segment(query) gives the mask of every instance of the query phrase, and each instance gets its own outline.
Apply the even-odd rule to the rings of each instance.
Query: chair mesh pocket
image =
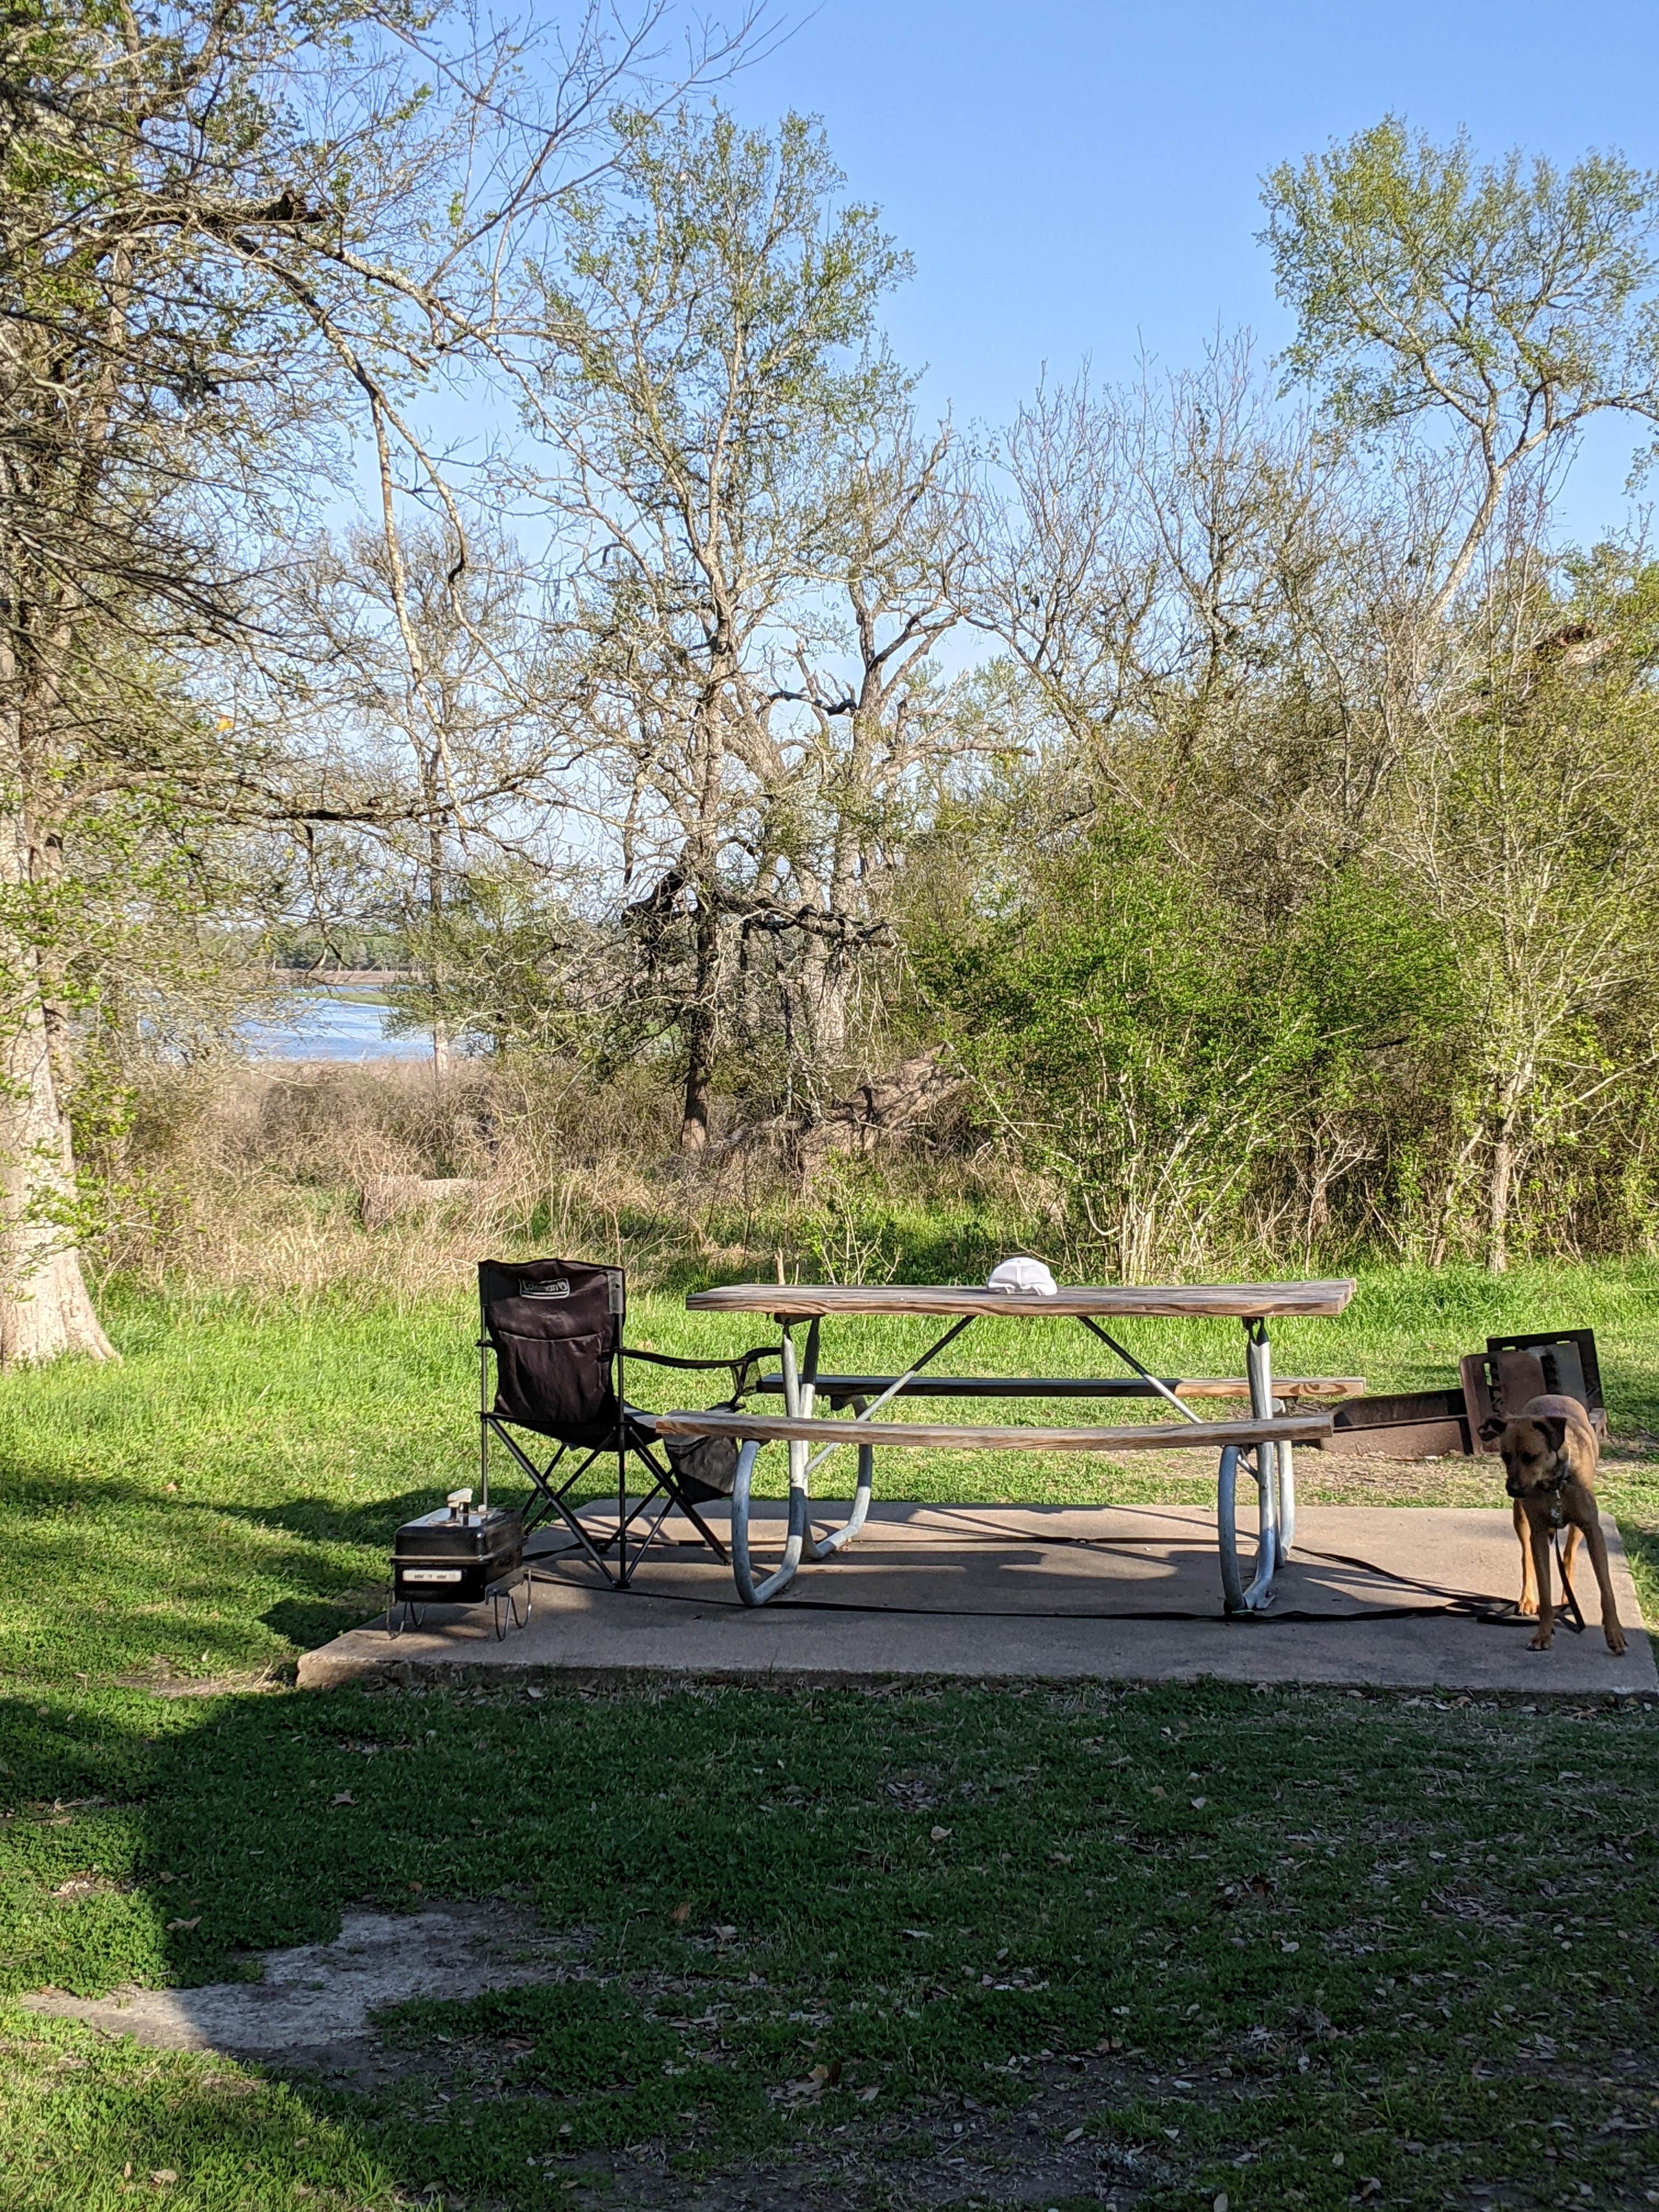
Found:
[[[662,1443],[679,1487],[694,1504],[732,1498],[740,1446],[736,1439],[724,1436],[700,1437],[665,1437]]]

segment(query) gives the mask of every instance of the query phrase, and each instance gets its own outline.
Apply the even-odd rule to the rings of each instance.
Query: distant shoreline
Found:
[[[346,986],[363,987],[399,984],[418,981],[416,971],[402,969],[278,969],[270,971],[274,978],[312,988]]]

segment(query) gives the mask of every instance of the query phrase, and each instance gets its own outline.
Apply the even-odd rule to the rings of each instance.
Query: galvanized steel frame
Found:
[[[854,1540],[866,1524],[873,1488],[873,1443],[860,1443],[853,1507],[844,1521],[824,1537],[814,1536],[810,1522],[810,1476],[841,1444],[831,1442],[813,1453],[807,1440],[788,1442],[788,1509],[782,1558],[772,1571],[757,1580],[750,1544],[752,1477],[761,1443],[744,1442],[735,1469],[729,1542],[735,1586],[744,1606],[763,1607],[789,1589],[805,1558],[824,1561]],[[1262,1610],[1271,1602],[1274,1573],[1289,1558],[1295,1535],[1294,1446],[1265,1442],[1255,1444],[1244,1462],[1258,1487],[1258,1535],[1253,1576],[1246,1584],[1238,1557],[1236,1487],[1241,1447],[1229,1444],[1221,1454],[1218,1474],[1218,1540],[1224,1611],[1231,1614]],[[804,1355],[798,1362],[792,1318],[780,1316],[782,1382],[786,1413],[793,1419],[811,1419],[816,1406],[821,1316],[809,1319]],[[1253,1419],[1267,1419],[1285,1409],[1273,1396],[1270,1337],[1266,1316],[1245,1317],[1247,1374]],[[981,1315],[962,1317],[873,1400],[851,1400],[857,1422],[870,1421]],[[1201,1418],[1091,1316],[1054,1316],[1076,1319],[1188,1421],[1201,1425]]]

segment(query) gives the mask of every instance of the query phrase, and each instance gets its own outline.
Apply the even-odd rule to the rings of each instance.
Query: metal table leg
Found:
[[[742,1446],[734,1475],[731,1525],[731,1551],[734,1583],[741,1601],[747,1607],[763,1606],[791,1583],[800,1563],[805,1531],[805,1494],[792,1486],[784,1555],[777,1569],[757,1583],[753,1575],[750,1547],[750,1512],[752,1471],[761,1445],[751,1440]]]
[[[1218,1480],[1218,1539],[1224,1612],[1236,1614],[1248,1609],[1237,1553],[1236,1510],[1236,1483],[1239,1448],[1230,1444],[1221,1453]]]
[[[753,1441],[744,1443],[734,1474],[730,1540],[734,1582],[743,1604],[753,1607],[763,1606],[790,1584],[799,1569],[808,1534],[808,1447],[805,1442],[791,1441],[787,1446],[789,1473],[788,1515],[783,1557],[778,1567],[757,1583],[753,1576],[750,1547],[750,1514],[752,1473],[760,1446]],[[792,1419],[810,1415],[815,1390],[811,1381],[803,1383],[798,1369],[793,1337],[787,1325],[782,1334],[782,1369],[786,1410]],[[809,1328],[807,1356],[808,1374],[816,1374],[817,1323]]]
[[[816,1562],[828,1559],[858,1536],[866,1523],[871,1501],[873,1476],[873,1444],[859,1445],[854,1499],[847,1519],[824,1538],[815,1537],[808,1525],[805,1538],[806,1554]],[[936,1356],[967,1328],[975,1316],[968,1316],[956,1323],[873,1401],[853,1400],[855,1418],[863,1422],[904,1392],[907,1386]],[[810,1414],[816,1390],[817,1322],[809,1332],[805,1375],[802,1380],[805,1407]],[[809,1485],[811,1473],[842,1446],[830,1443],[806,1457],[804,1445],[803,1483]],[[785,1370],[785,1392],[787,1404],[788,1375]]]
[[[808,1556],[817,1562],[827,1559],[857,1537],[865,1525],[871,1502],[873,1475],[873,1445],[865,1443],[859,1445],[854,1497],[849,1515],[841,1525],[823,1538],[814,1537],[809,1523],[805,1540]],[[871,1410],[868,1401],[860,1396],[849,1401],[855,1418],[864,1419]],[[808,1473],[817,1465],[822,1453],[808,1462]]]
[[[1295,1484],[1293,1445],[1285,1441],[1267,1448],[1273,1463],[1275,1523],[1273,1565],[1275,1568],[1286,1563],[1294,1541],[1295,1512]],[[1285,1407],[1273,1396],[1268,1323],[1264,1316],[1247,1324],[1247,1359],[1255,1362],[1248,1369],[1251,1382],[1252,1413],[1261,1418],[1284,1413]]]
[[[1258,1486],[1258,1537],[1254,1574],[1247,1587],[1238,1556],[1236,1488],[1241,1449],[1231,1444],[1222,1451],[1218,1474],[1218,1543],[1224,1611],[1232,1613],[1258,1610],[1271,1602],[1272,1583],[1277,1553],[1277,1522],[1273,1482],[1270,1474],[1265,1480],[1259,1457],[1267,1446],[1255,1446],[1255,1460],[1244,1459],[1245,1468]]]
[[[1261,1442],[1255,1448],[1255,1471],[1259,1490],[1259,1536],[1255,1574],[1243,1593],[1243,1610],[1260,1610],[1270,1602],[1273,1578],[1279,1558],[1279,1462],[1276,1446]],[[1246,1366],[1253,1419],[1266,1420],[1273,1417],[1273,1404],[1270,1346],[1266,1320],[1259,1317],[1246,1322]]]

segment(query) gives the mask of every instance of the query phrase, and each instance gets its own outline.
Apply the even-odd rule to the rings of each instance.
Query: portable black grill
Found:
[[[419,1626],[421,1606],[431,1604],[494,1605],[497,1638],[504,1638],[509,1625],[521,1626],[529,1620],[532,1592],[524,1558],[524,1520],[519,1510],[490,1507],[486,1498],[475,1510],[471,1489],[452,1492],[444,1508],[402,1524],[396,1534],[392,1560],[392,1589],[387,1620],[388,1632],[396,1634],[406,1622]],[[401,1606],[405,1620],[393,1626],[392,1615]],[[522,1614],[519,1611],[518,1592],[523,1591]]]

